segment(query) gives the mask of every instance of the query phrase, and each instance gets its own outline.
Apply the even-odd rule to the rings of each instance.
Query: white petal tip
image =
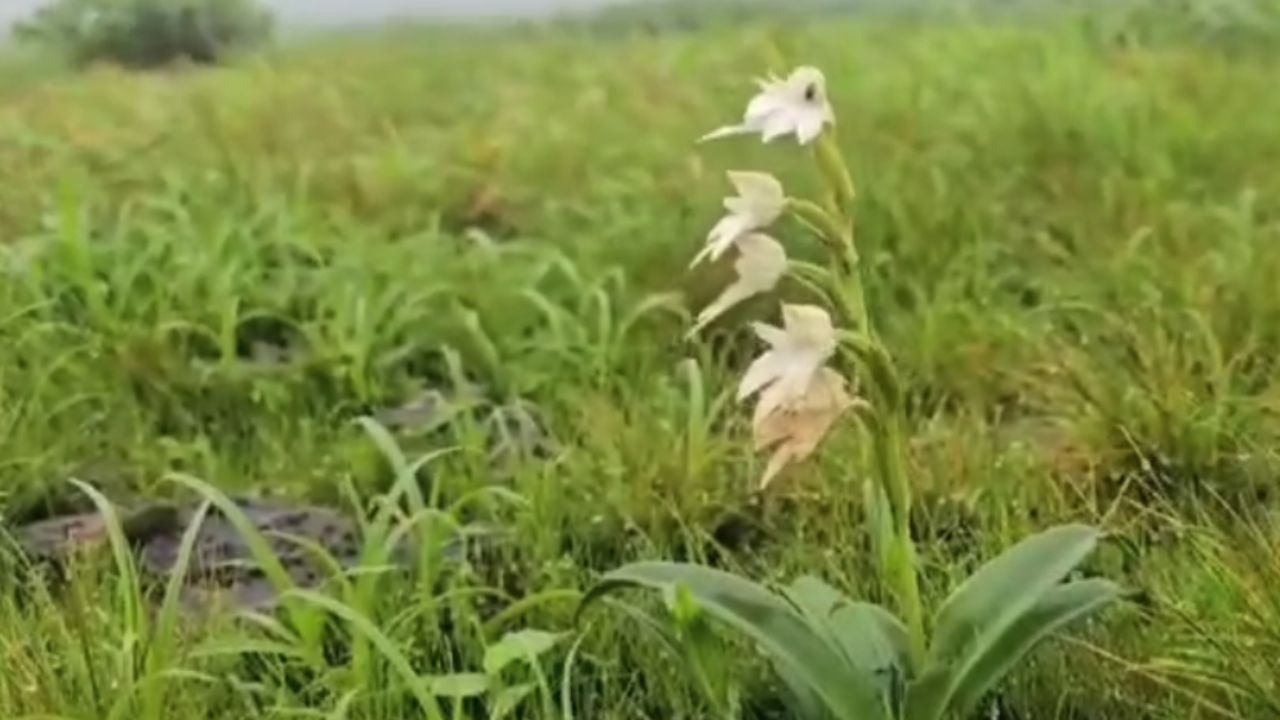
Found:
[[[719,139],[740,135],[749,131],[741,126],[726,126],[714,130],[698,139],[699,144]]]

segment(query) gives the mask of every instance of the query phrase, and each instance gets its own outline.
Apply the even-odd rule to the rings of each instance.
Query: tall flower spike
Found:
[[[826,125],[834,123],[834,114],[827,97],[825,75],[817,68],[806,66],[795,69],[785,80],[774,76],[757,82],[762,91],[749,102],[742,123],[719,128],[700,139],[704,141],[744,134],[760,134],[764,142],[769,142],[779,137],[794,134],[800,144],[808,144],[818,137]]]
[[[713,228],[707,236],[706,245],[695,257],[690,266],[696,265],[705,260],[717,260],[737,241],[752,232],[767,227],[777,220],[784,210],[786,199],[782,184],[769,173],[742,171],[729,171],[727,175],[737,192],[738,196],[726,198],[722,203],[728,212]]]
[[[832,369],[822,368],[814,377],[804,394],[764,415],[758,413],[752,425],[756,450],[774,449],[760,483],[760,489],[766,488],[787,465],[804,460],[813,453],[834,424],[845,411],[857,402],[847,392],[845,379]]]
[[[726,288],[719,297],[699,313],[696,323],[689,334],[695,334],[708,324],[734,306],[755,295],[771,291],[786,273],[787,259],[784,247],[772,237],[759,233],[753,233],[740,238],[736,243],[739,256],[734,266],[738,276],[737,280]]]
[[[758,323],[753,326],[758,336],[771,347],[751,364],[739,385],[738,396],[740,401],[761,391],[761,396],[756,411],[758,417],[767,416],[778,407],[796,400],[806,393],[816,373],[835,352],[836,342],[835,331],[829,314],[821,307],[810,305],[784,305],[782,310],[784,328]]]

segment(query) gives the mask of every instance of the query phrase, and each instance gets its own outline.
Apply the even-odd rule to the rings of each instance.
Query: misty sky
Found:
[[[333,24],[376,21],[410,15],[432,17],[538,15],[552,12],[587,9],[606,5],[617,0],[264,0],[266,4],[275,10],[283,21],[292,25]],[[48,0],[0,0],[0,27],[6,28],[15,20],[30,14]]]

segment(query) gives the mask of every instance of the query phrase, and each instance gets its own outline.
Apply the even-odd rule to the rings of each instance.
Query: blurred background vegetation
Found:
[[[271,36],[271,15],[254,0],[57,0],[38,11],[33,18],[20,22],[13,31],[18,40],[41,45],[65,56],[80,65],[106,61],[137,67],[154,67],[182,60],[208,64],[220,61],[233,51],[259,48]]]
[[[365,610],[416,669],[472,669],[500,628],[571,626],[572,593],[620,561],[654,557],[708,560],[765,579],[815,572],[852,593],[876,597],[854,485],[867,465],[853,432],[836,437],[821,459],[792,473],[766,508],[751,506],[747,488],[760,469],[731,390],[756,341],[734,321],[699,344],[684,341],[685,315],[723,285],[723,267],[688,276],[687,259],[715,218],[726,168],[775,167],[791,188],[813,182],[793,153],[748,142],[699,149],[692,139],[737,116],[772,42],[792,61],[824,67],[861,194],[858,229],[870,272],[867,289],[906,374],[918,523],[931,598],[943,595],[968,568],[1031,531],[1067,519],[1099,523],[1113,538],[1094,568],[1135,590],[1135,602],[1039,654],[988,708],[1000,718],[1280,718],[1280,293],[1280,1],[1260,0],[838,5],[643,4],[590,15],[504,23],[408,26],[288,37],[249,2],[62,1],[29,23],[0,64],[0,319],[0,512],[7,526],[86,506],[66,477],[82,477],[114,497],[180,495],[165,473],[190,472],[231,491],[331,504],[365,504],[392,482],[386,462],[353,421],[415,400],[426,389],[473,393],[490,406],[533,406],[557,449],[497,468],[472,424],[397,438],[414,452],[453,447],[428,473],[444,501],[497,487],[520,502],[478,501],[466,514],[505,528],[511,538],[447,582],[446,600],[399,583]],[[0,717],[100,718],[135,711],[122,687],[164,687],[171,718],[404,718],[417,710],[382,663],[271,652],[246,629],[205,629],[152,664],[110,581],[90,582],[76,603],[32,596],[24,574],[0,574]],[[562,646],[546,656],[549,689],[525,717],[565,717],[565,696],[585,718],[704,717],[690,678],[622,618],[596,622],[570,678]],[[781,717],[768,669],[733,651],[750,718]],[[742,308],[740,319],[769,319],[770,303]],[[268,625],[285,649],[301,635]]]

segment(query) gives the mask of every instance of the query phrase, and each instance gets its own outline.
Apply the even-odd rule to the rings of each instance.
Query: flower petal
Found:
[[[753,423],[755,442],[757,449],[776,448],[761,480],[761,488],[767,487],[787,465],[804,460],[813,453],[841,415],[856,402],[847,393],[845,379],[829,368],[823,368],[814,378],[806,392],[790,403],[778,407],[768,413],[758,414]]]
[[[783,304],[782,311],[785,331],[792,341],[822,355],[823,362],[833,354],[836,346],[835,330],[829,313],[821,306],[802,304]]]
[[[744,116],[744,126],[754,126],[759,129],[760,124],[764,119],[782,112],[787,112],[789,104],[785,95],[785,89],[780,85],[774,85],[752,99],[749,103]]]
[[[766,442],[760,436],[760,429],[764,427],[769,417],[775,414],[778,409],[790,402],[795,402],[794,390],[783,383],[777,382],[767,387],[761,392],[752,416],[752,425],[756,438],[757,449],[772,445],[781,438],[772,438]]]
[[[748,221],[740,215],[730,215],[721,219],[708,234],[706,244],[691,263],[691,268],[706,259],[717,260],[743,235],[751,230]]]
[[[737,396],[738,400],[742,400],[754,394],[766,386],[777,381],[778,377],[782,375],[786,366],[786,358],[779,353],[770,350],[757,358],[748,368],[739,385]]]
[[[688,332],[688,336],[695,335],[705,327],[734,306],[751,297],[754,293],[745,287],[742,283],[738,282],[727,287],[714,301],[709,304],[699,313],[695,324]]]
[[[772,77],[755,81],[760,91],[748,101],[741,124],[714,131],[702,139],[706,140],[740,134],[759,133],[765,143],[793,133],[801,144],[812,142],[827,124],[835,124],[834,114],[827,97],[825,77],[819,69],[805,65],[796,69],[784,79]]]
[[[792,114],[787,112],[777,112],[770,115],[765,119],[761,133],[763,142],[768,143],[778,138],[794,132],[795,128],[795,120]]]
[[[706,246],[695,257],[691,263],[691,268],[708,258],[715,260],[722,256],[731,246],[748,233],[772,224],[782,213],[786,204],[785,193],[780,182],[768,173],[741,171],[730,171],[727,176],[740,195],[725,199],[723,203],[729,214],[720,219],[707,235]]]
[[[785,250],[778,241],[764,234],[755,233],[742,237],[737,244],[740,256],[734,265],[739,278],[732,284],[714,301],[700,312],[695,326],[690,330],[690,334],[695,334],[712,321],[737,304],[755,295],[771,291],[785,274],[787,265]]]
[[[735,269],[742,280],[758,293],[772,290],[785,274],[787,266],[787,255],[784,247],[780,242],[768,235],[761,233],[751,233],[739,239],[736,244],[741,256],[735,264]]]
[[[782,206],[785,202],[785,193],[781,182],[770,173],[751,171],[728,171],[726,174],[740,197],[748,202],[751,207],[761,207],[770,208],[774,206]]]
[[[743,399],[768,386],[778,383],[779,403],[788,403],[805,393],[818,369],[835,353],[835,333],[829,314],[820,307],[812,305],[784,305],[782,309],[784,324],[782,329],[762,324],[755,324],[756,333],[771,347],[750,366],[739,387],[739,399]]]
[[[753,323],[752,326],[754,331],[758,337],[774,348],[782,347],[786,345],[788,341],[786,331],[780,328],[764,323]]]
[[[701,143],[724,138],[756,132],[754,129],[741,124],[739,125],[733,125],[723,126],[706,134],[699,138],[698,142]]]
[[[814,113],[809,113],[802,117],[797,124],[796,131],[797,138],[800,144],[807,145],[819,136],[825,127],[826,122],[822,114]]]

